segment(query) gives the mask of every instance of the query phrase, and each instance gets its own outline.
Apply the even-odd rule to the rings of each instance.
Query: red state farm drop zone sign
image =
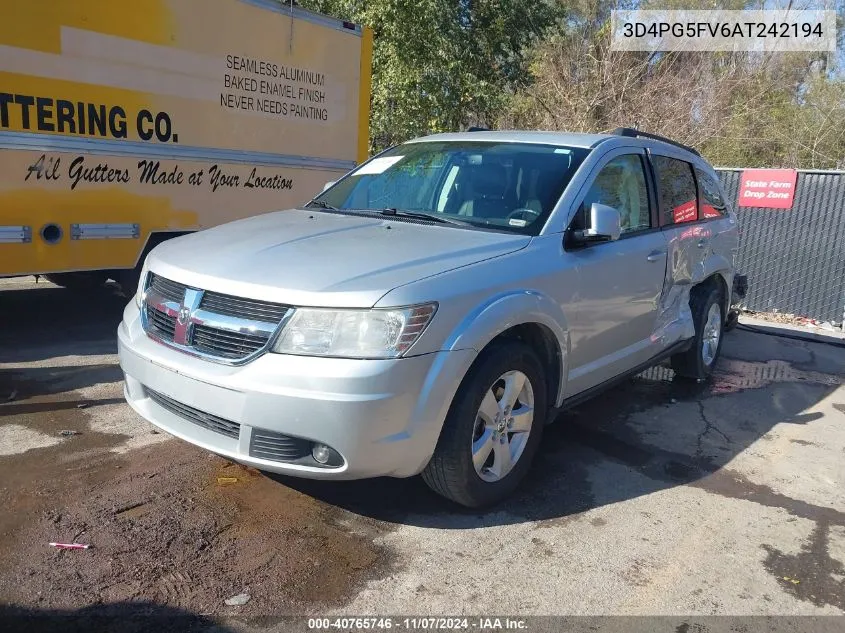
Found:
[[[741,181],[738,194],[738,207],[756,207],[782,209],[792,209],[797,178],[797,171],[788,169],[758,169],[756,170],[743,170],[741,177]]]

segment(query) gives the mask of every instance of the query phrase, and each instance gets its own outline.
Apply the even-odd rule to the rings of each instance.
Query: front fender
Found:
[[[504,293],[492,297],[469,312],[450,333],[443,345],[443,350],[463,350],[470,349],[480,352],[497,336],[514,326],[532,323],[542,324],[553,334],[559,353],[560,365],[559,369],[561,378],[555,405],[559,406],[562,402],[568,367],[569,338],[567,320],[560,305],[547,296],[535,291],[523,290]]]

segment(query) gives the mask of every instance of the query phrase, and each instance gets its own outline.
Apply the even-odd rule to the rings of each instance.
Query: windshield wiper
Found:
[[[402,217],[458,226],[477,228],[476,224],[443,216],[440,214],[412,211],[408,211],[390,207],[379,209],[352,209],[348,208],[340,209],[329,204],[322,200],[315,199],[306,203],[305,207],[315,207],[333,211],[341,211],[353,213],[357,211],[368,211],[378,213],[382,215]]]
[[[335,211],[340,210],[333,206],[322,200],[312,200],[306,203],[305,207],[316,207]]]
[[[402,210],[388,207],[376,211],[382,215],[391,216],[404,217],[408,218],[431,221],[444,224],[448,224],[456,226],[471,227],[476,227],[472,223],[443,216],[441,214]]]

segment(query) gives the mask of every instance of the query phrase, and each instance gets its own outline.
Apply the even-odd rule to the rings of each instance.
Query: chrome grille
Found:
[[[234,439],[238,439],[241,426],[237,423],[183,404],[149,388],[145,388],[146,393],[155,403],[182,418],[206,429]]]
[[[163,312],[158,310],[152,306],[146,305],[146,310],[148,327],[153,328],[160,336],[165,337],[172,341],[176,324],[176,317],[169,316]]]
[[[142,320],[144,328],[151,337],[180,350],[224,363],[234,364],[248,360],[263,351],[290,308],[286,305],[203,290],[150,273],[146,285]]]
[[[250,456],[277,461],[292,461],[306,457],[311,453],[311,442],[303,439],[289,436],[261,429],[253,428],[252,432],[249,452]]]
[[[203,352],[233,359],[245,357],[257,351],[266,345],[269,336],[230,332],[210,327],[197,325],[194,329],[192,338],[194,347]]]
[[[149,287],[157,292],[165,299],[180,304],[185,296],[186,285],[173,281],[150,272]]]
[[[271,323],[278,323],[284,316],[288,309],[288,306],[265,301],[242,298],[208,291],[204,294],[200,307],[205,310],[223,315]]]

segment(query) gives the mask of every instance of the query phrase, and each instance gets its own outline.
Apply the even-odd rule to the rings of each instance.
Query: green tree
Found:
[[[498,124],[503,127],[555,129],[586,132],[604,132],[620,126],[633,126],[698,147],[712,163],[725,166],[830,168],[845,167],[845,78],[838,67],[844,51],[834,55],[826,53],[627,52],[611,50],[609,12],[617,3],[606,0],[578,0],[568,20],[531,49],[530,78],[512,100]],[[706,0],[696,3],[686,0],[644,0],[638,5],[651,7],[688,6],[737,9],[755,3],[748,0]],[[845,15],[845,4],[840,1],[839,12]]]
[[[526,51],[565,16],[565,10],[555,0],[534,0],[524,3],[505,0],[313,0],[300,0],[303,7],[369,26],[374,30],[373,79],[371,119],[371,152],[422,134],[458,130],[468,125],[493,124],[508,103],[514,91],[524,86],[528,77]]]

